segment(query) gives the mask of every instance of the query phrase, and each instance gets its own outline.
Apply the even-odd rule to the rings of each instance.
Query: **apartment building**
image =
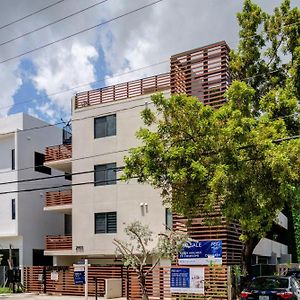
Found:
[[[71,234],[54,238],[49,242],[44,254],[53,256],[55,263],[59,265],[70,264],[87,257],[91,263],[116,263],[113,238],[125,239],[124,229],[127,223],[137,220],[148,225],[155,234],[165,230],[165,226],[170,220],[170,215],[163,205],[158,191],[145,184],[139,184],[133,179],[128,184],[119,180],[124,157],[129,149],[139,145],[134,133],[143,125],[139,115],[146,105],[151,106],[151,94],[160,91],[168,97],[171,93],[185,93],[196,97],[206,104],[218,107],[225,103],[224,94],[230,83],[230,78],[228,66],[229,48],[225,42],[218,43],[174,55],[170,59],[170,72],[94,90],[78,93],[72,100],[72,144],[50,147],[46,149],[46,166],[72,174],[72,190],[57,196],[57,205],[51,209],[69,214],[72,221]],[[238,238],[240,234],[238,226],[224,222],[220,226],[210,227],[204,225],[200,215],[188,229],[190,236],[198,240],[223,240],[223,264],[239,264],[242,245]],[[277,259],[288,253],[287,247],[271,240],[263,241],[256,250],[255,256],[269,256]],[[180,227],[185,220],[174,215],[173,229]],[[280,224],[286,226],[285,216]]]
[[[64,220],[62,215],[56,214],[49,214],[44,211],[44,189],[48,187],[57,186],[66,181],[60,178],[48,179],[52,175],[57,175],[62,173],[43,166],[44,150],[47,145],[61,143],[62,137],[62,130],[24,113],[20,113],[0,119],[0,177],[0,254],[4,255],[1,264],[6,266],[10,250],[12,257],[15,266],[21,265],[25,266],[47,264],[52,263],[52,259],[43,255],[46,234],[58,234],[63,233]]]

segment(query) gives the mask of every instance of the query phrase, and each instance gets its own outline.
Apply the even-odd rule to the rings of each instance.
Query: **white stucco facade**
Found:
[[[100,105],[73,110],[72,115],[72,171],[73,175],[72,180],[72,250],[45,251],[46,255],[54,255],[56,264],[70,264],[70,257],[73,256],[73,263],[86,256],[92,263],[114,263],[115,253],[114,238],[123,240],[127,239],[124,229],[127,224],[138,220],[147,225],[156,234],[160,233],[165,231],[165,211],[159,191],[145,184],[140,184],[134,179],[127,183],[119,180],[114,184],[94,186],[94,166],[115,162],[118,169],[124,166],[124,158],[129,149],[138,145],[138,141],[135,134],[138,129],[143,126],[140,113],[145,107],[145,102],[151,103],[150,94],[120,101],[98,104]],[[116,113],[116,134],[112,136],[94,138],[94,119],[100,116],[112,115]],[[117,212],[117,233],[95,233],[95,213]],[[118,170],[117,177],[118,179],[122,172]],[[82,185],[80,183],[91,183]],[[84,174],[75,175],[83,172]]]
[[[49,175],[35,171],[34,164],[34,160],[35,152],[42,153],[47,145],[57,144],[61,143],[62,135],[61,130],[42,121],[25,114],[20,113],[15,115],[9,116],[0,120],[0,228],[0,251],[6,251],[10,248],[18,252],[17,264],[27,266],[32,265],[33,261],[33,250],[43,250],[45,245],[45,235],[50,234],[57,234],[63,232],[63,216],[58,214],[50,214],[44,211],[44,190],[30,191],[24,191],[24,190],[50,187],[65,182],[60,178],[43,180],[25,181],[24,180],[49,177]],[[52,170],[52,175],[60,173]],[[7,184],[3,183],[11,182]]]

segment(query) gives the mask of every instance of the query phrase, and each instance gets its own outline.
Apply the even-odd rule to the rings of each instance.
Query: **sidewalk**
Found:
[[[9,299],[9,300],[16,299],[20,299],[18,300],[24,299],[31,300],[84,300],[84,296],[57,296],[47,295],[41,294],[41,295],[30,293],[24,293],[22,294],[0,294],[0,300]],[[115,300],[126,300],[126,298],[115,298]],[[87,298],[90,300],[94,300],[95,298],[95,296]],[[98,297],[99,300],[101,299],[105,299],[106,298],[100,297]]]

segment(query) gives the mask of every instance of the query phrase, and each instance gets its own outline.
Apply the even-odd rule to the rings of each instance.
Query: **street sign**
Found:
[[[216,240],[214,241],[193,241],[187,242],[185,246],[179,254],[178,257],[178,265],[205,265],[218,264],[222,264],[222,240]]]

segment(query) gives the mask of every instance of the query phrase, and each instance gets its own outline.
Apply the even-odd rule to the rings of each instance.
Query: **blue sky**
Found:
[[[22,112],[28,113],[51,123],[70,118],[70,101],[75,92],[104,86],[167,71],[169,66],[165,63],[134,72],[130,71],[167,60],[173,54],[225,39],[231,47],[235,47],[238,40],[238,28],[235,16],[242,6],[243,0],[165,0],[150,7],[92,30],[5,63],[0,63],[0,116]],[[155,1],[153,0],[107,0],[107,1],[70,18],[0,47],[0,61],[16,56],[25,52],[115,17]],[[0,43],[13,38],[100,2],[100,0],[66,0],[46,10],[0,30]],[[0,5],[0,27],[12,21],[57,1],[53,0],[1,0]],[[258,0],[265,10],[270,11],[282,1],[279,0]],[[292,5],[300,5],[300,0],[293,0]],[[121,73],[128,73],[123,76],[114,77]]]

